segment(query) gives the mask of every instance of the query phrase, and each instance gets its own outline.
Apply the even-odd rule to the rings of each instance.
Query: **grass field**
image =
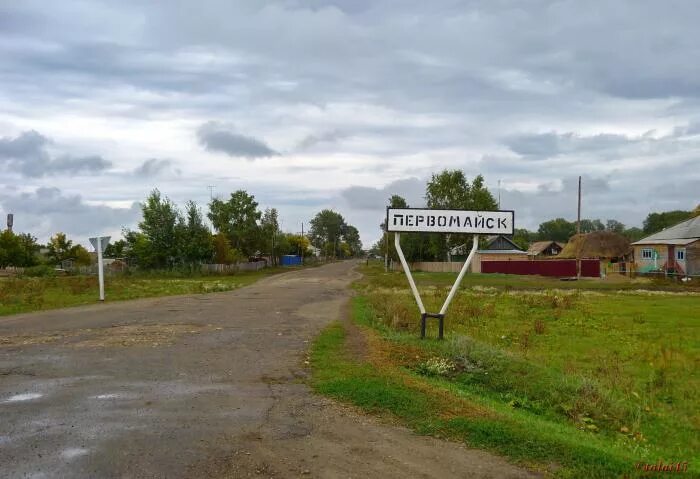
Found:
[[[192,276],[158,273],[143,275],[105,277],[105,302],[151,297],[228,291],[248,285],[264,277],[290,270],[290,268],[268,268],[260,271],[250,272],[241,272],[231,275],[214,275]],[[91,276],[66,276],[60,277],[17,278],[0,278],[0,316],[19,313],[96,303],[99,297],[97,277]]]
[[[659,283],[615,283],[599,281],[564,282],[534,277],[469,275],[447,314],[445,341],[418,339],[419,315],[402,273],[384,273],[379,266],[363,267],[364,278],[356,284],[358,294],[353,301],[353,320],[367,340],[365,354],[351,353],[344,341],[356,329],[337,324],[322,333],[311,354],[317,391],[401,421],[419,432],[463,441],[472,446],[492,450],[527,466],[557,477],[634,477],[643,473],[634,466],[639,463],[690,463],[685,477],[699,477],[700,425],[697,370],[700,357],[700,293],[689,287]],[[444,274],[420,274],[416,277],[428,311],[437,311],[456,275]],[[436,336],[436,326],[432,325],[428,336]]]

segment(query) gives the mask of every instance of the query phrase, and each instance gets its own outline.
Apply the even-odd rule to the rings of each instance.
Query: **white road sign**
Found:
[[[105,237],[100,237],[101,241],[101,252],[104,252],[109,243],[109,242],[111,238],[110,236],[103,236]],[[98,250],[98,246],[97,237],[89,238],[89,240],[96,252]]]
[[[441,233],[490,234],[504,234],[511,235],[514,231],[514,212],[508,210],[488,211],[449,210],[405,208],[387,208],[387,231],[392,232],[418,232]]]

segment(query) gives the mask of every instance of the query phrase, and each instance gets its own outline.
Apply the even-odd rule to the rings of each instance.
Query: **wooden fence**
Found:
[[[200,264],[201,272],[206,273],[217,273],[222,274],[233,273],[243,271],[257,271],[267,267],[267,261],[258,261],[256,262],[246,262],[234,264]],[[126,272],[129,268],[126,263],[119,263],[105,264],[104,272],[106,276],[118,275]],[[89,266],[75,266],[65,269],[71,273],[83,275],[97,275],[97,265],[91,265]],[[8,268],[0,268],[0,277],[17,276],[23,274],[25,268],[6,267]]]
[[[242,271],[257,271],[267,267],[267,261],[257,261],[255,262],[250,262],[231,264],[202,264],[201,267],[203,272],[218,273],[232,273]]]
[[[458,273],[461,269],[464,263],[462,262],[414,262],[408,263],[410,271],[435,272],[449,272]],[[400,262],[392,262],[392,271],[403,271],[402,267]]]

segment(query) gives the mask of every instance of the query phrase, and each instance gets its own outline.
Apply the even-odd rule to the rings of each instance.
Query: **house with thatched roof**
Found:
[[[578,234],[571,237],[557,258],[580,259],[599,259],[601,262],[601,272],[618,272],[622,273],[626,272],[626,267],[619,268],[620,265],[626,265],[627,260],[631,257],[632,249],[629,241],[625,236],[609,231],[597,231],[585,234]]]
[[[696,216],[633,243],[635,268],[639,272],[660,272],[685,275],[700,275],[700,216]]]
[[[549,240],[545,241],[539,241],[532,243],[529,247],[527,251],[528,256],[533,258],[538,257],[549,257],[558,256],[561,252],[565,245],[561,243],[554,241]]]

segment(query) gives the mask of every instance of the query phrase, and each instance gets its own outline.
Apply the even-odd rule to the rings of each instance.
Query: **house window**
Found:
[[[653,259],[654,255],[654,253],[653,255],[654,250],[650,248],[645,248],[641,250],[642,258],[643,259]]]
[[[682,261],[686,260],[685,259],[685,250],[683,249],[678,249],[676,252],[676,259]]]

